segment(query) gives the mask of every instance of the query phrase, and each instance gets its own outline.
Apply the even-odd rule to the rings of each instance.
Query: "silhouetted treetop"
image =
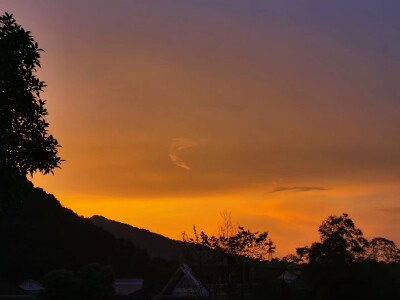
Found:
[[[219,236],[209,236],[202,230],[199,237],[195,225],[194,227],[194,238],[189,238],[186,233],[183,233],[183,240],[188,245],[196,245],[201,247],[204,249],[209,249],[213,250],[217,253],[237,256],[261,261],[265,260],[275,252],[276,247],[272,241],[268,237],[268,233],[264,232],[260,233],[247,230],[243,227],[239,226],[237,231],[228,236],[221,235]]]
[[[48,131],[49,124],[44,120],[48,113],[45,107],[46,100],[41,98],[41,93],[46,85],[36,75],[37,69],[41,67],[40,62],[40,54],[43,50],[39,48],[29,31],[25,31],[21,26],[17,24],[12,14],[6,13],[0,17],[0,164],[16,169],[23,175],[32,174],[37,171],[47,174],[60,166],[61,160],[58,154],[58,142]]]
[[[321,237],[321,242],[315,242],[309,247],[297,248],[297,253],[300,260],[305,259],[310,262],[314,262],[322,264],[346,264],[358,261],[376,261],[388,263],[400,261],[400,251],[397,247],[394,242],[383,238],[375,238],[369,241],[364,237],[362,231],[356,227],[353,220],[345,213],[340,216],[330,216],[322,222],[319,228],[319,232]]]
[[[400,250],[393,241],[386,239],[387,238],[377,237],[379,238],[374,238],[370,241],[366,245],[364,250],[365,254],[364,256],[366,260],[382,262],[387,263],[393,263],[395,262],[400,263]]]

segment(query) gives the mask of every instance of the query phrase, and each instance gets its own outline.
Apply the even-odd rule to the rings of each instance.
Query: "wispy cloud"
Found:
[[[304,192],[315,191],[319,191],[328,190],[324,187],[314,186],[295,186],[293,187],[278,187],[273,190],[272,193],[279,192],[291,191],[296,192]]]
[[[391,207],[387,208],[380,208],[376,209],[377,211],[385,213],[394,214],[400,214],[400,207]]]
[[[173,138],[171,142],[169,154],[170,160],[177,166],[182,168],[186,170],[190,170],[191,169],[189,165],[180,158],[180,152],[183,150],[199,146],[200,142],[196,140],[192,139],[182,138]]]

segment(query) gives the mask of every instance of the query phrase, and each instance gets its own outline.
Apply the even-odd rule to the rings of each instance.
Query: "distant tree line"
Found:
[[[267,259],[276,248],[266,233],[254,233],[239,226],[235,231],[229,216],[225,213],[219,235],[210,237],[202,231],[199,235],[194,227],[194,237],[190,238],[184,233],[184,239],[187,249],[186,262],[192,266],[205,282],[213,283],[208,286],[214,292],[215,298],[228,299],[317,299],[400,299],[400,251],[393,241],[381,237],[367,240],[360,229],[356,227],[352,219],[346,214],[339,216],[330,216],[320,224],[319,231],[322,240],[305,247],[298,248],[296,253],[280,259]],[[284,279],[289,276],[289,281]]]

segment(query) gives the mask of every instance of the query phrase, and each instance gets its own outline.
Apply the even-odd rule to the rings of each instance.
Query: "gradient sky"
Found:
[[[63,146],[61,153],[66,162],[53,176],[34,175],[34,183],[57,197],[63,205],[85,216],[98,214],[179,239],[183,231],[190,231],[193,223],[213,234],[221,211],[228,210],[239,223],[255,230],[267,230],[278,246],[278,254],[283,255],[317,239],[317,226],[327,215],[348,212],[368,237],[384,236],[400,244],[400,20],[400,2],[380,0],[290,1],[205,0],[75,1],[31,1],[1,0],[0,10],[15,14],[16,20],[32,33],[44,52],[40,77],[48,83],[45,95],[52,132]]]

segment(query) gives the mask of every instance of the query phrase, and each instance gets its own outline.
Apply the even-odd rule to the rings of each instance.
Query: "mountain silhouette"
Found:
[[[148,230],[139,228],[126,224],[108,219],[102,216],[95,215],[90,218],[94,224],[114,234],[117,238],[130,240],[135,246],[146,250],[149,255],[154,258],[172,259],[181,260],[183,256],[184,246],[183,242],[171,239],[159,234],[154,233]]]
[[[130,241],[115,238],[113,234],[97,226],[89,219],[81,217],[69,209],[63,207],[55,197],[39,188],[35,188],[31,182],[25,178],[16,174],[9,174],[0,167],[0,277],[18,280],[27,278],[40,279],[48,272],[55,269],[64,269],[77,270],[89,263],[98,263],[111,266],[117,276],[144,276],[149,267],[150,259],[146,251],[134,246]]]

